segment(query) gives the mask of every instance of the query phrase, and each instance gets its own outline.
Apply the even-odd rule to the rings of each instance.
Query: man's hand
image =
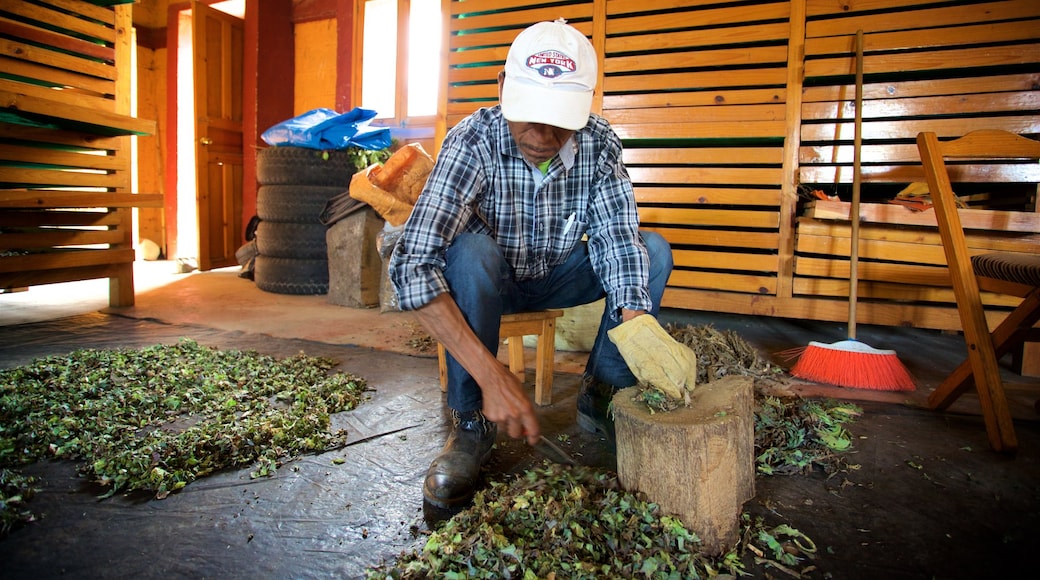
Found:
[[[479,374],[471,373],[481,387],[483,399],[483,413],[487,419],[496,423],[513,438],[525,438],[532,446],[539,440],[540,428],[534,409],[519,380],[503,365],[496,360],[487,371]]]
[[[696,380],[696,354],[689,348],[673,339],[660,325],[654,316],[644,314],[626,321],[608,332],[609,338],[618,348],[627,365],[639,381],[647,383],[659,389],[669,397],[678,400],[685,400],[685,392],[693,390]]]
[[[414,313],[426,330],[447,349],[475,380],[481,389],[483,401],[483,413],[487,419],[496,423],[513,438],[526,438],[529,444],[534,445],[541,434],[538,419],[530,400],[519,381],[480,341],[469,327],[451,296],[447,294],[442,294]]]

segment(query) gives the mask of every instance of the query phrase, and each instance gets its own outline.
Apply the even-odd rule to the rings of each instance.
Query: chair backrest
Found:
[[[954,140],[940,141],[935,133],[923,132],[918,135],[917,142],[949,268],[954,291],[958,301],[978,301],[979,289],[970,261],[970,255],[965,238],[952,185],[954,181],[1040,183],[1040,142],[1004,130],[979,130]],[[985,164],[976,165],[970,168],[945,163],[953,159],[984,160]],[[950,178],[954,171],[960,171],[960,177]]]

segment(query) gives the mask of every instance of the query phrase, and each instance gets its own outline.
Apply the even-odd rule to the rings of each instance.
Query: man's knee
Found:
[[[657,232],[643,231],[639,232],[647,248],[650,264],[652,269],[662,269],[670,273],[674,265],[673,258],[670,245],[664,237]]]

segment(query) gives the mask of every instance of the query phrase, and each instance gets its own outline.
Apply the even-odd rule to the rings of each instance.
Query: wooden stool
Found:
[[[509,369],[522,383],[526,381],[525,370],[523,336],[530,335],[537,336],[536,350],[535,401],[538,405],[551,405],[555,348],[555,319],[564,313],[560,310],[544,310],[546,311],[526,312],[502,315],[499,337],[508,338],[509,360]],[[441,390],[446,392],[447,382],[446,349],[438,342],[438,359]]]

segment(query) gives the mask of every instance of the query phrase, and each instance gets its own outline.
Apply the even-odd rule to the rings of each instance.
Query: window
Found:
[[[437,107],[439,80],[441,65],[441,0],[366,0],[360,4],[362,29],[360,100],[362,107],[377,111],[381,125],[407,126],[415,124],[432,126]]]

